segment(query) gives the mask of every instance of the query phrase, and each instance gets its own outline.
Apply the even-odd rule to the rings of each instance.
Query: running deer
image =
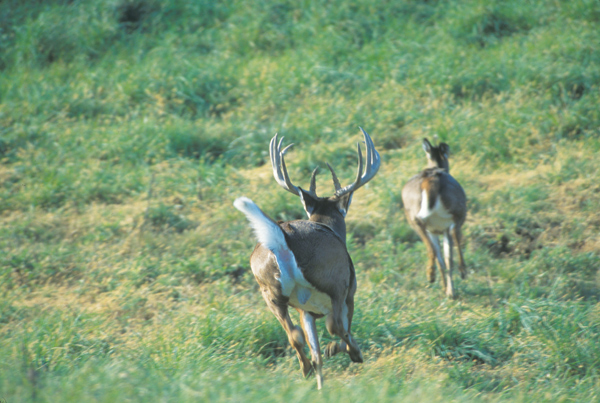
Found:
[[[346,247],[346,231],[345,220],[354,192],[374,177],[380,167],[380,158],[369,135],[361,128],[366,144],[366,164],[363,172],[363,158],[359,142],[358,147],[358,173],[355,182],[342,188],[332,167],[327,164],[333,178],[335,193],[330,197],[318,197],[316,193],[316,168],[312,173],[309,191],[293,185],[289,177],[283,156],[292,144],[281,150],[282,137],[278,144],[276,134],[270,142],[270,154],[275,180],[281,187],[300,198],[309,219],[277,223],[260,210],[249,198],[241,197],[235,200],[234,206],[246,215],[259,241],[250,258],[251,268],[266,303],[286,331],[289,342],[295,350],[303,373],[305,377],[315,371],[319,390],[322,386],[322,359],[315,319],[325,317],[326,327],[330,334],[341,338],[341,343],[332,342],[325,348],[325,356],[329,357],[341,352],[348,353],[353,362],[363,362],[363,357],[359,347],[351,332],[355,293],[357,285],[353,263]],[[299,312],[302,331],[292,323],[288,310],[289,305]],[[308,359],[303,349],[308,340],[312,363]]]
[[[434,146],[425,138],[423,142],[423,148],[428,158],[428,167],[418,174],[411,178],[402,191],[402,198],[407,219],[412,228],[416,231],[426,245],[428,256],[427,274],[430,282],[435,282],[435,264],[436,258],[441,273],[443,286],[448,297],[455,298],[456,294],[452,279],[453,262],[452,245],[456,244],[459,257],[459,267],[461,278],[465,279],[467,275],[461,247],[461,229],[466,217],[466,196],[462,187],[449,173],[449,164],[448,159],[450,150],[448,144],[444,143]],[[444,259],[442,255],[438,235],[444,235]]]

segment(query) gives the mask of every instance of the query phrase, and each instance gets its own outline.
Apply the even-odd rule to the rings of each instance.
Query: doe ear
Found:
[[[428,156],[432,155],[431,154],[432,147],[433,147],[427,138],[424,138],[422,144],[423,149]]]
[[[299,191],[300,191],[299,194],[301,201],[308,216],[310,218],[316,208],[318,202],[318,198],[317,198],[309,192],[308,192],[304,190],[300,187],[298,187]]]
[[[349,209],[352,200],[353,192],[344,195],[338,199],[337,204],[337,208],[344,218],[345,217]]]
[[[440,143],[438,147],[440,151],[444,156],[447,160],[448,159],[450,151],[450,148],[448,144],[443,142],[441,143]]]

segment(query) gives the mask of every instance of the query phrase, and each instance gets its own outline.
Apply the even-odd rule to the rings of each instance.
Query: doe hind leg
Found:
[[[467,275],[466,265],[464,261],[461,242],[462,238],[461,227],[454,225],[451,230],[452,237],[458,251],[459,267],[460,274],[462,279],[466,279]]]
[[[429,283],[434,283],[436,278],[436,269],[435,265],[436,259],[436,251],[432,242],[427,234],[425,226],[421,221],[413,222],[409,219],[411,226],[419,236],[422,240],[426,247],[428,257],[428,261],[426,269],[427,276]]]
[[[443,255],[438,237],[430,232],[427,232],[428,237],[433,248],[436,256],[438,265],[441,273],[442,281],[443,286],[447,297],[451,298],[455,298],[455,293],[454,286],[452,281],[451,272],[451,267],[447,269],[446,262]],[[447,243],[449,238],[446,236],[444,236],[444,250],[446,251],[448,245],[452,245]]]

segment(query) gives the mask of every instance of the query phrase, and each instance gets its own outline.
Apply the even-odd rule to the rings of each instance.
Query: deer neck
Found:
[[[427,169],[435,168],[442,169],[448,173],[449,173],[449,164],[447,160],[443,160],[437,161],[430,159],[427,166]]]
[[[346,227],[344,218],[340,215],[339,217],[333,217],[329,215],[312,214],[309,220],[311,221],[318,222],[325,225],[329,227],[342,239],[345,244],[346,242]]]

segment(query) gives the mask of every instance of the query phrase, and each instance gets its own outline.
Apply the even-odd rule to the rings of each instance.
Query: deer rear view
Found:
[[[286,331],[290,344],[295,349],[304,377],[315,371],[318,388],[322,388],[322,360],[315,320],[325,316],[327,330],[341,339],[341,343],[331,342],[325,350],[326,357],[342,352],[348,353],[353,362],[362,362],[363,358],[359,347],[351,332],[355,293],[357,285],[353,263],[346,247],[346,231],[345,220],[352,198],[353,192],[369,181],[376,174],[380,164],[380,158],[368,134],[362,129],[366,145],[366,164],[364,171],[360,143],[358,147],[359,167],[355,182],[342,188],[332,168],[327,164],[331,172],[336,191],[332,197],[318,197],[316,193],[316,168],[312,173],[309,192],[293,185],[289,178],[283,156],[291,145],[282,150],[276,134],[271,141],[270,154],[275,178],[280,187],[300,197],[309,219],[277,223],[267,216],[249,198],[241,197],[234,202],[234,206],[245,214],[254,230],[258,242],[250,258],[251,268],[266,303]],[[289,305],[299,311],[301,328],[293,324],[288,311]],[[308,341],[312,362],[307,357],[304,351],[305,342]]]
[[[432,146],[428,139],[423,139],[423,148],[428,158],[428,167],[418,174],[411,178],[402,190],[402,198],[408,222],[425,243],[428,254],[427,276],[430,282],[435,282],[435,261],[437,261],[441,273],[443,286],[448,297],[455,298],[456,293],[452,279],[453,262],[452,245],[456,244],[459,257],[459,269],[463,280],[467,275],[461,245],[461,228],[465,220],[467,211],[465,193],[462,187],[449,173],[449,164],[448,160],[450,149],[446,143],[441,143],[437,146]],[[444,256],[442,256],[438,235],[443,235]]]

